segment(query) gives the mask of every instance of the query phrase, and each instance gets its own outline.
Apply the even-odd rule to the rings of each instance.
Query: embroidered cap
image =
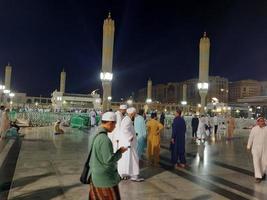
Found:
[[[127,113],[129,114],[136,113],[136,109],[133,107],[131,107],[127,109]]]
[[[115,121],[116,123],[116,116],[114,112],[105,112],[102,116],[102,121]]]
[[[119,109],[126,110],[127,109],[127,105],[120,105]]]

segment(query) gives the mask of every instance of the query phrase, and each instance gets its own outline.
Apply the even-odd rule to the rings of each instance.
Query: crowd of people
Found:
[[[89,166],[90,191],[89,193],[90,199],[120,199],[120,194],[118,185],[121,180],[130,180],[136,182],[141,182],[145,180],[140,175],[140,160],[147,160],[148,165],[159,167],[161,136],[164,130],[165,120],[165,115],[163,112],[158,120],[158,113],[152,112],[148,118],[143,109],[137,110],[132,107],[128,108],[127,105],[120,105],[119,109],[115,113],[111,111],[103,113],[101,120],[101,125],[97,128],[97,133],[92,142]],[[199,116],[193,115],[191,122],[192,132],[192,139],[195,141],[200,140],[199,148],[207,140],[210,135],[214,134],[215,137],[224,134],[228,140],[232,140],[234,131],[236,127],[236,123],[234,118],[230,116],[225,117],[217,116],[210,117],[203,115]],[[265,179],[267,167],[267,127],[264,117],[260,117],[255,121],[257,122],[250,132],[247,148],[252,153],[254,169],[255,182],[258,183]],[[186,168],[186,163],[185,148],[186,144],[185,140],[186,136],[186,123],[182,115],[181,110],[177,109],[175,116],[172,122],[172,131],[170,143],[171,158],[170,162],[177,168]],[[0,140],[4,139],[11,130],[16,131],[17,136],[19,129],[15,122],[11,122],[9,118],[9,109],[2,106],[0,108]],[[61,127],[61,121],[57,121],[54,126],[55,134],[64,134],[64,130]],[[95,119],[97,114],[93,109],[90,113],[91,122],[91,126],[96,126],[97,124]]]
[[[197,140],[205,141],[210,136],[211,136],[213,132],[216,138],[219,135],[226,135],[227,140],[231,140],[233,139],[233,135],[236,125],[235,119],[230,115],[226,117],[220,116],[219,118],[216,114],[212,119],[208,116],[202,115],[198,117],[194,114],[191,121],[192,133],[192,139],[195,140],[199,139]]]
[[[152,112],[148,120],[145,113],[141,108],[138,112],[134,107],[127,108],[127,105],[121,105],[115,113],[111,111],[105,112],[102,116],[101,124],[97,131],[97,133],[93,140],[89,164],[90,168],[89,176],[90,182],[90,199],[120,199],[118,184],[121,180],[130,180],[136,182],[140,182],[144,181],[144,178],[140,177],[140,160],[144,159],[145,149],[146,151],[147,164],[157,167],[159,167],[161,134],[163,133],[165,116],[162,114],[159,122],[157,112]],[[181,116],[181,110],[177,110],[176,115],[173,122],[171,143],[170,148],[172,156],[171,161],[175,167],[185,167],[186,163],[185,154],[185,141],[186,125],[184,120]]]

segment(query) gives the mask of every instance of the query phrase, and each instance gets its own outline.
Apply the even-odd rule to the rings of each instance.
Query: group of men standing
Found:
[[[135,126],[140,124],[134,124],[136,116],[136,109],[132,107],[128,109],[126,105],[120,105],[119,110],[115,112],[116,118],[116,127],[109,136],[109,137],[112,142],[113,148],[114,153],[121,147],[125,147],[129,149],[124,153],[121,158],[118,162],[118,171],[122,179],[126,179],[130,178],[130,180],[139,182],[145,180],[139,177],[139,159],[140,155],[138,155],[138,144],[137,140],[138,134],[143,134],[142,132],[136,133]],[[144,119],[142,120],[138,123],[144,123]],[[141,120],[138,118],[142,116],[137,116],[137,120]],[[146,131],[145,134],[146,136]]]
[[[122,155],[122,158],[118,162],[118,171],[123,180],[129,178],[133,181],[143,181],[144,179],[139,177],[139,161],[144,152],[147,146],[147,156],[150,164],[157,166],[159,165],[160,143],[160,135],[164,127],[157,119],[157,113],[151,113],[151,119],[146,122],[145,117],[144,110],[140,109],[137,115],[136,109],[132,107],[127,109],[127,105],[121,105],[116,113],[116,126],[112,134],[109,134],[109,137],[113,144],[114,153],[122,146],[128,147],[128,151]]]
[[[224,120],[220,120],[220,118],[216,115],[215,114],[212,120],[212,124],[210,121],[211,121],[209,117],[204,115],[201,115],[199,118],[195,115],[194,115],[191,121],[192,133],[192,137],[193,139],[206,140],[207,136],[211,135],[213,128],[215,136],[217,135],[219,129],[221,133],[221,129],[226,129]],[[226,136],[228,140],[234,139],[233,138],[233,134],[236,126],[235,124],[235,120],[233,117],[229,116],[226,121],[227,125],[227,134]]]
[[[139,166],[139,160],[147,146],[147,156],[151,165],[158,166],[159,164],[160,152],[160,136],[163,131],[164,127],[157,119],[157,113],[152,113],[150,118],[146,123],[144,116],[144,111],[140,110],[138,114],[135,108],[131,107],[129,108],[125,105],[121,105],[116,113],[110,112],[103,113],[101,126],[100,126],[92,144],[92,154],[89,165],[90,167],[91,182],[89,195],[91,199],[120,199],[118,184],[121,179],[129,179],[138,182],[145,180],[139,176],[140,171]],[[185,167],[186,162],[185,157],[185,137],[186,127],[184,119],[181,116],[181,111],[177,110],[175,118],[173,122],[173,129],[171,141],[171,162],[178,167]]]

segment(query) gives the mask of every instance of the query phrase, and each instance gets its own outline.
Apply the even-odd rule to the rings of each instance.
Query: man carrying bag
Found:
[[[127,151],[127,147],[121,147],[113,154],[113,147],[112,143],[106,134],[111,134],[111,133],[115,127],[116,122],[116,118],[115,113],[111,112],[105,112],[102,117],[102,123],[99,128],[98,133],[93,140],[92,147],[89,154],[84,170],[80,179],[82,183],[90,183],[89,194],[89,199],[92,200],[98,199],[99,200],[105,199],[110,200],[119,200],[120,198],[119,188],[118,185],[120,181],[120,177],[117,170],[117,162],[121,157],[123,152]],[[89,174],[89,179],[87,178]]]

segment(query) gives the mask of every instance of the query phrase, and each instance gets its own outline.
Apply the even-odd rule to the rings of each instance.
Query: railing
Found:
[[[30,126],[48,126],[53,124],[58,120],[60,120],[67,123],[70,123],[71,118],[77,116],[82,116],[89,117],[89,113],[78,113],[48,112],[39,112],[35,111],[27,112],[17,112],[11,111],[10,113],[10,117],[11,121],[15,121],[17,119],[25,121],[28,121]],[[251,119],[235,118],[236,124],[236,128],[240,129],[245,128],[251,127],[251,126],[255,125],[255,120]],[[171,128],[172,122],[175,116],[171,115],[166,115],[165,121],[165,125],[167,128]],[[184,116],[185,122],[186,120],[187,129],[191,128],[191,121],[192,117],[188,116]],[[221,122],[223,121],[227,126],[227,118],[223,118],[222,117]],[[210,120],[211,125],[213,125],[213,120],[211,117]]]
[[[28,122],[30,126],[46,126],[53,125],[57,120],[61,120],[61,121],[66,123],[70,123],[71,118],[75,116],[87,116],[88,118],[89,114],[87,113],[65,113],[59,112],[61,113],[51,112],[36,112],[30,111],[32,112],[10,112],[10,119],[11,121],[15,121],[17,119],[23,121]]]

